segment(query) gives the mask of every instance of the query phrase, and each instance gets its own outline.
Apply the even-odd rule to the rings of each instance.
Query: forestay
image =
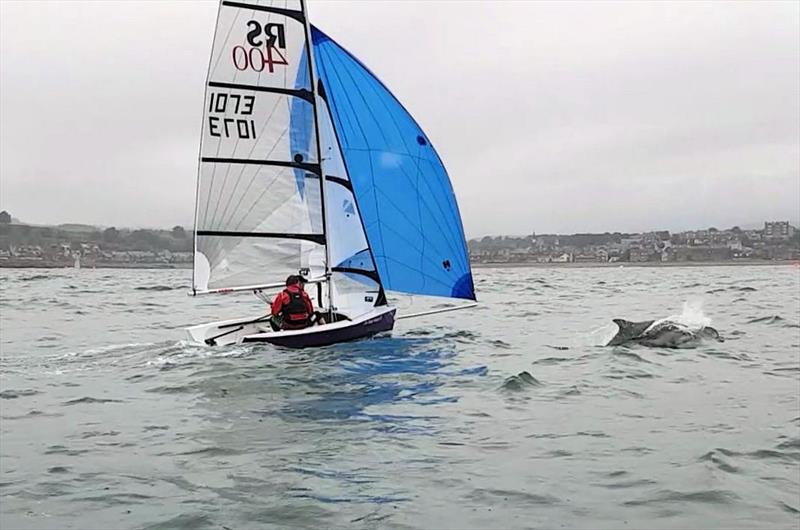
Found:
[[[363,314],[375,306],[386,303],[364,230],[359,210],[337,139],[323,87],[318,82],[316,103],[321,160],[321,173],[324,177],[325,202],[324,207],[328,227],[326,237],[331,264],[333,293],[337,309],[351,315]],[[294,169],[300,195],[307,195],[310,202],[319,201],[320,191],[319,176],[301,169]],[[296,127],[291,140],[291,151],[305,156],[314,150],[313,127]],[[307,86],[309,82],[309,69],[305,67],[305,57],[299,69],[296,85]],[[300,102],[294,101],[291,120],[297,122],[307,119]],[[320,305],[326,305],[325,292],[320,288]],[[316,265],[313,255],[308,265]]]
[[[297,171],[315,176],[318,188],[320,171],[314,132],[313,97],[308,74],[299,76],[299,69],[308,67],[304,11],[300,1],[221,1],[206,88],[195,221],[195,259],[193,287],[195,291],[276,283],[307,265],[313,277],[324,273],[324,251],[323,208],[319,193],[305,194],[297,178]],[[301,153],[292,150],[292,138],[307,138],[307,148]]]
[[[317,28],[312,27],[312,37],[317,71],[327,102],[343,160],[360,212],[379,277],[385,289],[407,293],[473,299],[475,295],[461,219],[448,175],[437,153],[417,123],[385,86],[361,62]]]

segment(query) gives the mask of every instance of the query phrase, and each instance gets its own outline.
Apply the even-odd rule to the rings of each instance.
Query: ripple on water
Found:
[[[768,316],[754,317],[747,321],[746,324],[762,323],[767,324],[775,324],[784,322],[784,318],[779,315],[766,315]]]
[[[499,500],[507,501],[511,503],[523,503],[529,505],[553,505],[560,504],[561,500],[557,497],[549,494],[537,494],[519,490],[490,489],[476,488],[467,496],[470,500],[482,503],[490,504],[494,504]]]
[[[684,492],[672,490],[662,490],[654,494],[640,499],[631,500],[623,502],[623,505],[632,506],[666,505],[690,503],[711,504],[733,504],[739,501],[740,497],[732,491],[726,490],[703,490],[688,492]]]
[[[727,473],[735,474],[740,472],[739,468],[733,465],[725,458],[725,454],[718,451],[710,451],[698,459],[701,461],[705,461],[710,462],[719,469]]]
[[[83,397],[67,401],[62,403],[63,406],[70,406],[84,404],[94,404],[117,403],[123,403],[123,400],[108,398],[96,398],[88,396]]]
[[[28,389],[14,390],[10,389],[8,390],[0,391],[0,399],[15,399],[21,397],[33,396],[41,393],[39,391],[32,389]]]

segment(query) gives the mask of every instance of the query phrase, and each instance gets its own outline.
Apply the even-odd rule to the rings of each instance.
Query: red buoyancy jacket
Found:
[[[313,305],[307,293],[301,289],[298,285],[290,285],[283,291],[277,295],[272,304],[271,309],[273,315],[281,315],[283,318],[282,328],[287,329],[301,329],[307,326],[310,318],[313,312]]]

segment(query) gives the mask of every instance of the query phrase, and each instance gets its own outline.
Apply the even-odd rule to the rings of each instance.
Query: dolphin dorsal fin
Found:
[[[613,319],[612,321],[616,324],[617,324],[620,330],[622,330],[633,325],[633,323],[629,321],[622,319]]]

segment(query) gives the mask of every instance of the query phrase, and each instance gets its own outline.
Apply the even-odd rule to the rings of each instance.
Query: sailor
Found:
[[[303,278],[296,275],[290,275],[286,280],[286,288],[276,296],[271,305],[272,316],[270,323],[274,331],[301,329],[308,327],[311,323],[311,317],[314,313],[312,301],[302,287]]]

